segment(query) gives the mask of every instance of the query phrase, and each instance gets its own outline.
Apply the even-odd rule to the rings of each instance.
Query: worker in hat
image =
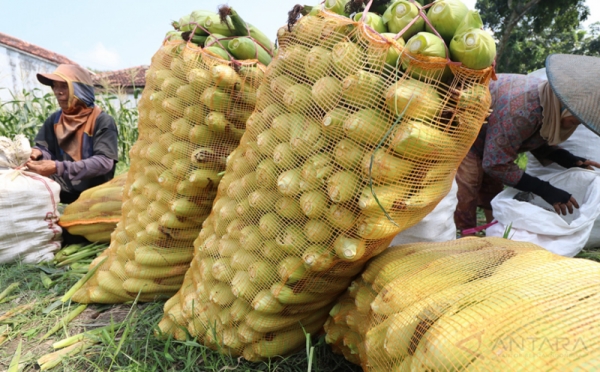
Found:
[[[90,73],[78,65],[61,64],[52,74],[37,74],[38,80],[43,84],[51,87],[61,109],[55,112],[46,120],[35,138],[35,146],[32,150],[31,158],[26,165],[29,171],[51,178],[60,184],[61,188],[60,198],[62,203],[70,203],[76,200],[83,191],[113,179],[118,158],[118,134],[114,119],[96,105],[93,85]]]
[[[573,213],[574,208],[579,208],[578,203],[567,190],[560,189],[547,182],[528,174],[515,164],[518,154],[529,151],[544,165],[555,163],[565,168],[579,167],[591,169],[600,166],[597,162],[579,157],[557,146],[570,136],[582,121],[567,107],[566,102],[577,108],[573,98],[584,95],[568,93],[563,88],[562,81],[569,81],[567,76],[573,65],[557,73],[555,66],[547,64],[549,81],[542,80],[528,75],[510,74],[497,74],[497,80],[490,83],[490,90],[492,97],[491,113],[470,150],[458,169],[456,177],[458,185],[458,202],[454,217],[457,228],[463,230],[477,227],[476,210],[479,205],[484,211],[488,223],[492,220],[491,200],[507,185],[522,191],[531,192],[539,196],[552,206],[557,214]],[[561,85],[554,86],[551,71],[555,71],[555,78],[560,77]]]

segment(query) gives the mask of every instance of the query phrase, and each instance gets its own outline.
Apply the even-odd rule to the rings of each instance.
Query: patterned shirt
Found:
[[[514,163],[519,153],[535,150],[541,154],[550,153],[556,147],[548,145],[546,140],[541,137],[540,130],[542,123],[542,110],[537,86],[543,81],[526,75],[512,74],[497,74],[498,79],[490,83],[490,90],[492,97],[492,111],[487,123],[483,125],[475,142],[470,150],[482,159],[482,167],[487,174],[501,181],[507,186],[515,186],[520,180],[524,172]]]

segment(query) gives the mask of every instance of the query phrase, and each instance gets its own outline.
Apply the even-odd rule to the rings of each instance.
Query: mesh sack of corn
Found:
[[[160,296],[172,296],[179,288],[193,255],[193,243],[210,211],[225,164],[226,157],[236,148],[245,129],[245,121],[254,109],[256,98],[255,92],[265,68],[255,60],[225,60],[195,44],[174,37],[167,40],[154,56],[146,77],[146,85],[139,103],[139,138],[130,152],[131,164],[123,196],[122,216],[111,238],[111,245],[91,266],[93,267],[107,257],[99,270],[72,298],[78,302],[116,303],[138,298],[142,301],[151,301]]]
[[[93,242],[109,243],[111,234],[114,230],[121,217],[121,213],[123,190],[124,185],[127,179],[127,173],[123,173],[107,183],[98,186],[84,191],[76,201],[68,205],[61,216],[59,221],[59,225],[67,230],[70,234],[84,236],[88,241]]]
[[[238,147],[229,158],[212,211],[195,242],[194,258],[180,291],[165,304],[165,315],[160,323],[161,332],[185,340],[187,332],[209,347],[253,361],[293,351],[305,343],[305,332],[313,333],[320,329],[335,297],[343,291],[369,258],[384,250],[398,232],[416,223],[433,209],[450,188],[456,167],[472,143],[489,107],[488,83],[492,70],[473,71],[453,66],[455,78],[451,86],[442,84],[430,74],[429,80],[420,81],[386,63],[388,55],[402,50],[401,45],[382,37],[363,23],[322,11],[318,15],[302,17],[291,31],[279,35],[279,51],[269,66],[258,91],[257,107],[246,123],[247,129]],[[445,59],[413,62],[433,71],[445,70],[449,63]],[[466,98],[459,92],[472,89],[482,93],[476,100]]]
[[[336,352],[341,353],[349,360],[362,366],[365,371],[489,371],[508,370],[531,371],[596,370],[600,366],[598,337],[600,333],[598,307],[600,303],[600,265],[592,261],[566,258],[549,252],[533,244],[496,238],[467,238],[445,243],[418,243],[393,247],[369,262],[364,271],[350,286],[333,308],[325,325],[326,340]]]

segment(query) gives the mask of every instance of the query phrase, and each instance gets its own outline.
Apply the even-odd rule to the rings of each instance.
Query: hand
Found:
[[[571,196],[569,201],[565,203],[555,203],[554,202],[553,207],[557,214],[562,215],[560,214],[567,216],[567,210],[569,214],[572,214],[574,210],[573,207],[579,209],[579,207],[578,203],[575,199],[575,198]]]
[[[26,163],[29,171],[33,172],[46,177],[52,175],[56,173],[56,165],[55,161],[51,160],[43,160],[35,161],[31,160]]]
[[[590,160],[586,160],[584,161],[577,161],[575,164],[580,167],[591,170],[593,170],[593,168],[591,167],[600,168],[600,163]]]
[[[38,148],[33,148],[30,155],[30,159],[32,160],[36,160],[40,159],[43,155],[41,151],[42,150],[36,149]]]

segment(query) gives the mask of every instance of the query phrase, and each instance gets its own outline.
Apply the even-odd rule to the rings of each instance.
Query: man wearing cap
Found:
[[[95,98],[92,80],[89,72],[78,65],[61,64],[52,74],[37,74],[38,80],[43,84],[51,87],[61,108],[47,118],[35,139],[36,146],[32,149],[31,160],[26,163],[28,170],[51,178],[60,184],[61,188],[60,198],[62,203],[70,203],[76,200],[83,191],[113,179],[118,156],[117,129],[114,119],[94,104]]]
[[[458,229],[462,230],[476,227],[476,207],[482,207],[489,223],[492,219],[491,200],[507,185],[522,191],[531,192],[541,197],[552,206],[557,213],[562,214],[573,213],[573,208],[579,208],[578,203],[569,193],[523,171],[514,163],[519,153],[530,151],[542,164],[547,165],[553,162],[565,168],[580,167],[585,168],[600,167],[599,163],[576,156],[557,146],[568,138],[582,121],[581,117],[589,103],[580,102],[584,96],[579,85],[575,91],[557,82],[567,81],[572,87],[577,85],[572,79],[574,64],[563,64],[561,55],[548,57],[547,64],[549,82],[525,75],[511,74],[498,74],[498,79],[490,83],[490,90],[492,97],[492,110],[487,123],[483,125],[475,142],[458,169],[456,178],[458,185],[458,202],[454,217]],[[586,125],[599,118],[600,111],[590,117]],[[600,58],[577,56],[579,58],[594,58],[596,63],[600,62]],[[598,102],[592,106],[598,111]]]

